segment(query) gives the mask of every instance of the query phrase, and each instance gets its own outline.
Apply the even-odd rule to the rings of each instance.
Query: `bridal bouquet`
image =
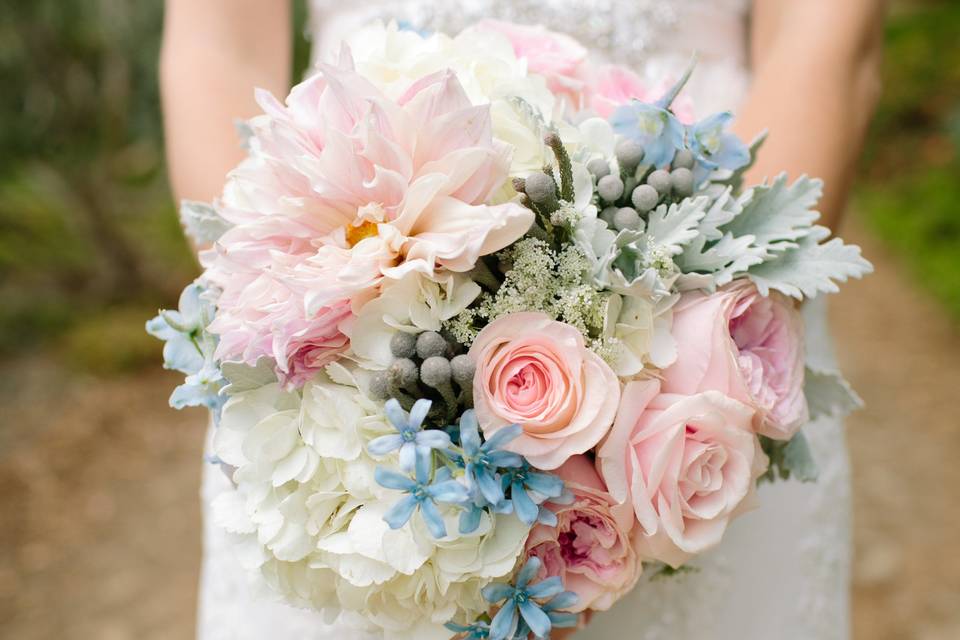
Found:
[[[184,203],[183,224],[201,246],[204,273],[182,293],[179,310],[162,311],[147,329],[165,341],[165,365],[187,375],[170,400],[174,407],[205,405],[213,412],[215,457],[233,483],[213,504],[215,521],[235,539],[238,561],[258,573],[288,602],[393,638],[545,638],[553,628],[576,626],[580,612],[607,609],[645,577],[673,572],[720,542],[731,520],[752,507],[758,482],[792,476],[811,481],[817,471],[801,429],[812,417],[851,408],[856,400],[838,373],[806,361],[800,303],[871,270],[858,251],[815,224],[821,183],[805,177],[743,185],[761,140],[747,146],[728,131],[729,112],[695,119],[682,85],[649,87],[628,69],[595,64],[576,40],[538,28],[486,21],[453,37],[372,25],[282,101],[258,92],[263,113],[243,127],[250,156],[230,174],[221,198],[212,205]]]

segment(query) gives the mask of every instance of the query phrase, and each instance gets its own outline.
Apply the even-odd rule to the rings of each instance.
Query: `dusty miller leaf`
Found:
[[[817,480],[819,471],[805,436],[801,430],[785,445],[783,453],[783,464],[792,476],[803,482],[812,482]]]
[[[681,278],[681,289],[685,286],[696,288],[713,288],[725,285],[734,279],[736,275],[763,261],[766,252],[762,249],[754,247],[754,237],[750,235],[736,237],[729,233],[724,234],[719,229],[734,219],[742,210],[738,200],[732,196],[731,190],[728,186],[714,201],[699,224],[697,236],[683,249],[683,253],[674,260],[686,277]]]
[[[769,290],[776,290],[788,296],[799,299],[815,297],[819,293],[833,293],[839,291],[836,282],[844,282],[850,277],[859,278],[873,270],[872,265],[864,259],[858,246],[845,244],[837,237],[823,244],[819,243],[830,235],[830,231],[824,227],[816,226],[794,247],[786,250],[781,254],[749,269],[748,274],[763,296],[769,295]]]
[[[223,233],[229,229],[232,225],[220,216],[213,207],[206,203],[188,200],[184,200],[181,204],[180,213],[180,218],[187,234],[199,245],[211,244],[220,238]]]
[[[720,230],[736,236],[754,235],[756,245],[771,253],[793,245],[795,241],[808,235],[820,214],[814,208],[822,193],[822,181],[802,176],[788,187],[786,174],[781,174],[769,185],[760,185],[745,192],[739,200],[743,211]]]
[[[863,402],[849,384],[837,370],[813,369],[808,366],[805,372],[804,391],[812,420],[827,416],[831,417],[844,416],[862,407]]]
[[[769,466],[766,472],[758,478],[758,483],[765,482],[773,482],[777,480],[789,480],[792,476],[803,482],[811,482],[817,480],[818,470],[805,436],[802,432],[798,432],[790,441],[774,440],[764,436],[760,436],[761,447],[769,460]]]
[[[698,237],[698,225],[706,214],[709,198],[702,196],[692,199],[686,199],[679,204],[661,205],[649,214],[646,231],[649,236],[657,243],[664,246],[671,255],[677,255],[683,251],[683,246]]]

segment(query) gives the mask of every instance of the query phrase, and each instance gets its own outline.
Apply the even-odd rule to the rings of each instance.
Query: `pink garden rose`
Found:
[[[533,213],[518,203],[486,204],[507,178],[512,149],[493,138],[489,105],[473,106],[453,72],[434,73],[415,82],[395,101],[355,72],[346,52],[339,66],[321,65],[318,74],[294,88],[284,104],[265,92],[256,94],[264,114],[252,120],[251,157],[232,172],[217,210],[233,225],[202,258],[208,282],[222,291],[211,331],[220,336],[217,358],[254,363],[261,355],[275,358],[279,376],[296,385],[345,350],[352,314],[378,295],[383,285],[414,270],[431,277],[440,267],[457,273],[471,269],[480,256],[496,251],[519,239],[533,222]]]
[[[607,610],[623,595],[632,589],[642,572],[642,565],[633,547],[631,533],[635,520],[632,512],[614,509],[616,502],[608,493],[591,460],[581,454],[568,459],[556,472],[564,480],[566,488],[574,495],[573,503],[566,505],[548,505],[556,514],[558,522],[556,527],[539,524],[531,530],[526,545],[526,554],[538,556],[543,563],[542,577],[561,576],[565,589],[577,592],[579,599],[572,612],[588,610]]]
[[[616,421],[608,437],[598,450],[597,465],[611,495],[627,510],[631,508],[639,523],[637,548],[642,557],[661,561],[675,567],[719,543],[733,517],[753,506],[756,480],[766,469],[767,460],[751,427],[754,412],[750,407],[715,391],[689,395],[661,394],[659,381],[632,381],[625,386]]]
[[[791,300],[775,292],[768,297],[761,296],[753,285],[745,281],[739,281],[712,294],[693,292],[684,295],[674,308],[672,331],[678,345],[678,359],[665,373],[663,392],[689,394],[710,390],[720,391],[757,409],[755,427],[758,432],[774,439],[789,440],[810,417],[803,390],[805,365],[803,321]]]
[[[551,31],[542,26],[529,26],[489,19],[483,21],[478,25],[479,29],[503,34],[510,42],[518,59],[526,59],[529,71],[545,78],[551,91],[568,97],[575,106],[579,106],[583,82],[581,78],[581,67],[588,57],[588,51],[578,42],[569,36]]]
[[[548,470],[561,466],[570,456],[585,452],[594,446],[606,435],[614,418],[620,396],[619,379],[605,362],[585,346],[581,333],[572,326],[553,320],[541,313],[524,312],[505,315],[481,330],[468,353],[477,364],[474,386],[475,411],[486,437],[511,424],[520,424],[524,432],[506,447],[526,457],[533,466]]]

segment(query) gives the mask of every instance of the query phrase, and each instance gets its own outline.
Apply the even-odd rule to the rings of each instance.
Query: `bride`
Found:
[[[333,49],[341,36],[372,19],[407,21],[417,27],[453,33],[484,16],[543,25],[593,45],[599,54],[628,65],[654,81],[675,79],[695,49],[701,58],[688,90],[700,114],[730,108],[738,114],[737,130],[747,140],[766,127],[771,133],[753,173],[754,182],[782,169],[822,177],[827,184],[821,206],[826,224],[835,226],[843,209],[852,172],[879,87],[877,74],[884,0],[461,0],[368,0],[361,2],[313,0],[311,25],[315,57]],[[824,419],[805,429],[821,469],[818,483],[780,482],[760,488],[761,508],[735,522],[720,547],[696,561],[697,571],[641,584],[610,611],[595,615],[576,638],[817,640],[849,638],[850,489],[842,423]],[[178,197],[209,201],[220,192],[226,172],[242,159],[232,122],[256,114],[252,87],[262,87],[285,96],[290,78],[291,18],[289,2],[256,0],[167,0],[162,76],[171,180]],[[207,524],[198,627],[200,640],[344,638],[351,633],[325,623],[319,615],[279,605],[246,578],[232,558],[226,534]],[[824,359],[832,358],[823,305],[813,304],[806,309],[810,355]],[[204,476],[204,508],[227,480],[210,464]]]

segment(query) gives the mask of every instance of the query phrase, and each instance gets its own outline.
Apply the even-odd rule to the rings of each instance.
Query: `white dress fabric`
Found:
[[[696,571],[641,583],[608,612],[598,613],[576,639],[609,640],[848,640],[849,634],[850,502],[849,467],[841,420],[821,420],[804,428],[821,472],[817,483],[779,482],[760,487],[760,508],[734,521],[719,548],[692,561]],[[312,34],[316,56],[335,50],[342,36],[372,19],[398,19],[422,28],[455,33],[472,22],[488,17],[542,25],[570,34],[613,61],[624,63],[654,82],[676,77],[696,50],[700,61],[688,89],[699,115],[737,107],[749,83],[747,52],[747,0],[366,0],[347,4],[341,0],[313,0]],[[198,621],[199,640],[309,640],[325,638],[364,638],[368,637],[326,622],[316,613],[294,609],[278,602],[234,561],[229,537],[205,518],[203,566]],[[808,349],[819,364],[829,365],[833,359],[824,304],[819,300],[806,306]],[[203,486],[203,513],[227,481],[217,467],[206,464]]]

